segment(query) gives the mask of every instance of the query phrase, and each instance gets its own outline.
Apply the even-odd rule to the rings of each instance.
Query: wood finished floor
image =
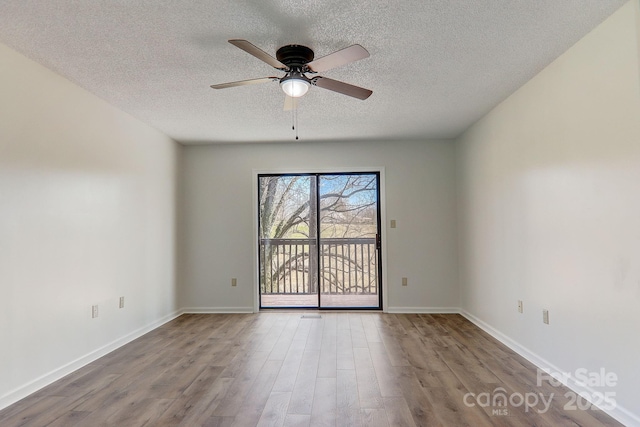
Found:
[[[458,315],[404,315],[373,313],[321,313],[322,318],[301,318],[301,312],[270,312],[254,314],[185,314],[0,412],[0,426],[393,426],[617,426],[621,425],[599,410],[565,410],[567,389],[545,383],[538,388],[535,367]],[[551,408],[542,414],[543,403],[527,411],[524,406],[486,407],[465,405],[465,394],[495,393],[500,386],[508,396],[515,393],[553,396]],[[508,415],[493,414],[494,409],[507,411]]]

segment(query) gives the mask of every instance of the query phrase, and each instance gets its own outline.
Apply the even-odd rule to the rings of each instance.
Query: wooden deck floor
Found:
[[[538,386],[535,367],[458,315],[408,315],[372,313],[321,312],[321,318],[305,318],[298,312],[274,312],[251,314],[188,314],[176,319],[90,364],[0,412],[0,425],[4,427],[23,426],[75,427],[118,426],[392,426],[621,426],[599,410],[566,410],[567,389],[544,382]],[[471,396],[501,391],[508,396],[531,394],[551,399],[547,410],[541,403],[529,408],[507,402],[506,406],[484,406]]]
[[[379,305],[379,296],[366,294],[343,294],[339,295],[321,294],[321,306],[327,308],[346,308],[350,307],[357,308],[377,308]],[[263,294],[261,297],[261,306],[266,308],[281,307],[318,307],[318,296],[313,294],[309,295],[305,294]]]

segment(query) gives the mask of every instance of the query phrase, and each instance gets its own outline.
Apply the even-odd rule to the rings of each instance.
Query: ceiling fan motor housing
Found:
[[[300,45],[286,45],[279,48],[276,53],[277,60],[291,68],[302,68],[314,59],[314,51],[307,47]]]

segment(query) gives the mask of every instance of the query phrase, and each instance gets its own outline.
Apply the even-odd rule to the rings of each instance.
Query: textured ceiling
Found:
[[[278,47],[287,44],[309,45],[319,57],[353,44],[361,44],[372,54],[369,58],[319,74],[373,90],[373,96],[363,101],[315,87],[302,99],[297,113],[300,140],[378,140],[454,138],[494,107],[621,6],[625,0],[337,0],[315,1],[277,0],[232,1],[212,0],[1,0],[0,5],[0,41],[184,144],[271,141],[292,141],[292,114],[283,110],[284,96],[276,82],[218,90],[209,89],[211,84],[283,74],[227,42],[231,38],[246,39],[274,56]]]

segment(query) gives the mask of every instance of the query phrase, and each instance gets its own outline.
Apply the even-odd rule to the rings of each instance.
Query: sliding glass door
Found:
[[[357,308],[378,309],[382,307],[382,299],[380,282],[381,270],[379,195],[379,173],[336,173],[332,174],[293,174],[259,175],[259,228],[260,308],[294,307],[315,308]]]

